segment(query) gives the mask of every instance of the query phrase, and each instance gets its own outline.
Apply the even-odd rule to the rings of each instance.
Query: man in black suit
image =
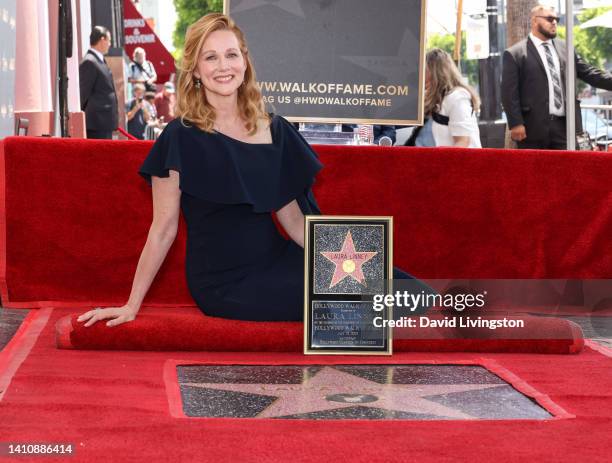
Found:
[[[503,57],[502,90],[502,103],[506,113],[512,139],[518,142],[518,148],[567,149],[565,111],[566,93],[565,88],[566,46],[564,41],[556,39],[558,18],[552,8],[539,5],[531,10],[531,32],[527,38],[514,45],[505,51]],[[575,65],[577,77],[595,87],[612,90],[612,74],[592,67],[575,54]],[[579,102],[576,100],[576,133],[582,132],[582,127]]]
[[[109,30],[102,26],[95,26],[90,35],[90,47],[79,67],[80,87],[81,109],[85,112],[86,118],[87,138],[106,139],[112,139],[112,132],[118,127],[118,103],[111,71],[107,65],[104,56],[109,50],[111,43],[111,36]]]

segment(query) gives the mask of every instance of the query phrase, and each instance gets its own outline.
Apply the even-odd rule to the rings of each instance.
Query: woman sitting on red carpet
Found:
[[[311,148],[290,123],[280,116],[267,114],[242,32],[229,17],[215,13],[203,17],[187,29],[182,67],[178,82],[176,118],[165,128],[140,169],[140,174],[152,184],[153,204],[153,221],[137,267],[129,299],[124,306],[88,311],[77,318],[87,326],[108,318],[107,326],[114,326],[134,320],[143,300],[177,233],[180,208],[183,213],[187,227],[186,269],[188,287],[197,305],[207,315],[246,320],[301,320],[303,316],[303,268],[304,214],[320,214],[311,191],[315,176],[322,166]],[[277,218],[291,239],[286,241],[279,233],[272,219],[271,212],[276,212]],[[395,277],[410,277],[397,271]]]

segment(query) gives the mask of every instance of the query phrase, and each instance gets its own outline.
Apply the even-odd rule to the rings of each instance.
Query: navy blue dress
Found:
[[[185,126],[178,118],[169,123],[155,143],[139,172],[150,184],[151,176],[169,177],[169,170],[178,170],[180,178],[181,206],[187,227],[186,272],[188,287],[198,307],[207,315],[244,320],[303,320],[303,249],[292,241],[281,237],[270,215],[295,199],[304,214],[321,214],[310,189],[321,166],[313,150],[289,122],[279,116],[273,116],[271,123],[272,144],[255,144],[243,142],[217,132],[208,133],[193,126]]]

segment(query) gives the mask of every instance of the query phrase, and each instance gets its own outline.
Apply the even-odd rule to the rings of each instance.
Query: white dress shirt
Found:
[[[101,61],[99,62],[104,62],[104,55],[96,49],[90,48],[89,51],[90,51]]]
[[[565,107],[564,100],[565,90],[561,87],[562,97],[561,108],[556,108],[554,102],[554,88],[546,54],[543,44],[546,43],[551,52],[555,68],[561,84],[563,82],[561,74],[559,58],[555,48],[551,40],[543,41],[531,33],[530,32],[529,37],[534,44],[539,54],[545,68],[548,81],[549,97],[549,114],[559,116],[565,116]]]

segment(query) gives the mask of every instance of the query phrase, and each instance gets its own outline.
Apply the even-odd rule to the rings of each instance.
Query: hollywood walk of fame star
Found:
[[[356,251],[350,230],[346,236],[344,242],[340,251],[334,252],[320,252],[324,257],[336,265],[330,286],[330,289],[341,282],[344,278],[351,277],[358,282],[366,286],[362,266],[379,253],[377,252],[370,252]]]
[[[182,383],[182,386],[187,386],[276,397],[275,401],[257,415],[257,418],[274,418],[340,409],[358,406],[401,412],[433,415],[445,419],[475,419],[476,417],[447,406],[428,400],[427,397],[460,392],[488,389],[505,386],[501,384],[443,384],[439,385],[415,384],[382,384],[330,367],[325,367],[316,374],[300,384],[193,383]]]
[[[262,6],[274,6],[284,10],[296,16],[304,18],[305,15],[299,3],[299,0],[285,0],[281,1],[277,0],[246,0],[231,8],[231,13],[233,14],[258,8]]]

